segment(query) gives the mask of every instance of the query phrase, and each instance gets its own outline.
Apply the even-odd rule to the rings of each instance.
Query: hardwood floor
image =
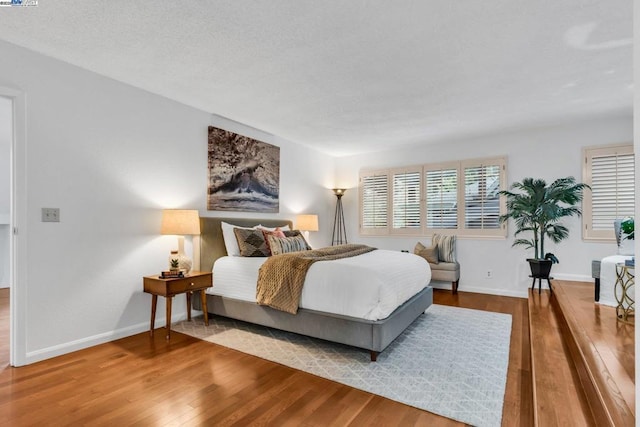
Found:
[[[322,426],[331,425],[410,425],[452,426],[461,424],[436,415],[305,373],[178,333],[173,334],[170,342],[165,341],[163,334],[157,332],[154,338],[144,333],[20,368],[5,367],[0,372],[0,419],[11,425],[55,424],[60,425],[203,425],[245,425],[249,424]],[[511,349],[503,414],[503,426],[528,426],[532,424],[532,397],[527,300],[521,299],[460,292],[455,296],[446,291],[435,291],[435,301],[441,304],[513,314]]]
[[[596,426],[585,394],[580,382],[576,368],[568,354],[568,349],[562,335],[557,317],[554,313],[549,292],[545,290],[540,294],[536,291],[529,291],[530,333],[533,344],[531,348],[534,388],[537,392],[534,400],[536,425],[543,426]],[[588,294],[593,300],[593,284]],[[561,400],[562,406],[558,404]]]
[[[9,326],[10,322],[9,313],[9,288],[0,288],[0,368],[8,367],[10,358],[9,353]]]
[[[559,325],[563,341],[566,345],[569,357],[575,367],[579,383],[590,406],[595,426],[636,426],[635,411],[635,325],[617,321],[615,308],[593,303],[593,283],[561,281],[553,281],[554,293],[550,301]],[[538,371],[534,362],[534,374]]]

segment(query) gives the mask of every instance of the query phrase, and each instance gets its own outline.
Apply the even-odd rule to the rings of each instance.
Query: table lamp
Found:
[[[200,227],[199,214],[197,210],[164,209],[162,217],[161,234],[166,235],[177,235],[178,239],[178,252],[179,268],[185,270],[185,274],[191,270],[192,264],[192,260],[184,253],[184,235],[200,235]]]
[[[298,229],[302,231],[303,235],[308,242],[309,239],[309,231],[319,231],[318,222],[318,215],[312,214],[304,214],[302,215],[297,215],[296,220],[296,224]]]

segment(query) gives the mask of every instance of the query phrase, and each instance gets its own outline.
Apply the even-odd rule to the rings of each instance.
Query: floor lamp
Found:
[[[337,198],[336,209],[334,219],[334,224],[332,236],[332,246],[337,245],[346,244],[347,242],[345,223],[344,219],[342,203],[341,199],[347,189],[336,189],[332,189]]]

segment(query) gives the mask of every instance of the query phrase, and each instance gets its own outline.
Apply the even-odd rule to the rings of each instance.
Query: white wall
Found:
[[[10,256],[9,251],[10,229],[9,225],[10,203],[10,151],[12,136],[12,104],[11,99],[0,97],[0,288],[9,287],[9,260]]]
[[[358,200],[357,191],[359,169],[404,166],[444,161],[500,156],[508,156],[507,179],[509,184],[529,176],[542,178],[550,182],[559,177],[574,176],[578,181],[582,181],[582,147],[595,145],[628,142],[633,141],[633,124],[630,116],[595,120],[550,127],[488,136],[465,140],[444,142],[415,148],[340,158],[336,165],[337,184],[351,189],[344,197],[346,223],[350,241],[359,242],[382,248],[412,250],[417,240],[429,242],[429,237],[371,237],[358,235]],[[458,258],[461,264],[460,290],[519,296],[526,296],[526,289],[530,284],[528,265],[524,260],[532,254],[521,247],[511,249],[513,228],[512,223],[509,228],[509,237],[505,240],[459,239],[457,246]],[[572,219],[567,221],[570,231],[570,238],[557,245],[545,241],[545,249],[556,254],[561,262],[553,267],[552,275],[557,278],[581,280],[591,280],[591,261],[615,253],[615,244],[583,242],[581,238],[581,219]],[[484,278],[488,269],[493,270],[493,279]]]
[[[175,237],[159,235],[161,208],[198,208],[203,216],[248,216],[240,214],[206,212],[207,154],[207,127],[211,124],[258,138],[281,147],[281,166],[280,217],[293,219],[295,212],[319,213],[323,232],[311,236],[313,243],[324,244],[330,239],[329,218],[332,211],[330,188],[334,174],[334,159],[293,143],[260,132],[6,43],[0,41],[0,58],[11,67],[0,67],[0,86],[15,87],[26,93],[26,173],[28,188],[26,225],[20,229],[18,238],[26,243],[28,272],[23,282],[15,284],[25,288],[26,361],[31,362],[147,330],[151,297],[142,292],[142,276],[156,273],[165,268],[168,253],[175,245]],[[61,223],[41,223],[41,207],[60,207]],[[185,315],[184,298],[178,298],[174,307],[174,320]],[[163,325],[164,301],[158,307],[156,325]]]

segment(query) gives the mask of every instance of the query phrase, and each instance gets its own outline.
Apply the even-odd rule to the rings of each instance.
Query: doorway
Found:
[[[0,96],[0,367],[8,366],[10,361],[10,308],[11,274],[10,263],[11,253],[11,167],[13,131],[12,127],[13,121],[13,104],[12,99]]]

